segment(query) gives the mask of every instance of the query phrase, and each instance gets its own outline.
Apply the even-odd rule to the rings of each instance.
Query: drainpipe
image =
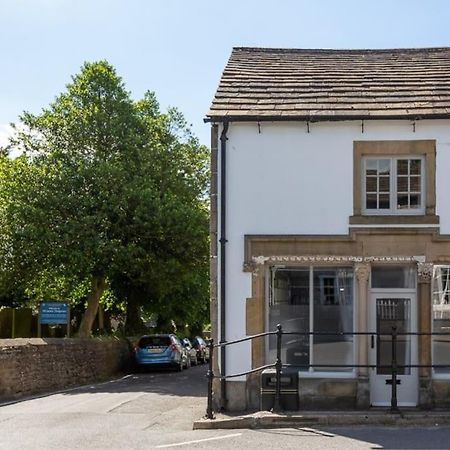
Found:
[[[220,343],[226,342],[226,334],[225,330],[226,322],[225,310],[226,306],[226,245],[227,241],[226,236],[226,151],[227,133],[229,125],[229,121],[224,121],[220,138],[221,144],[221,169],[220,176],[221,180],[220,187],[220,198],[221,202],[220,213],[220,273]],[[225,379],[221,379],[221,409],[225,410],[227,405],[226,384]],[[225,376],[226,372],[226,347],[221,347],[220,358],[221,376]]]

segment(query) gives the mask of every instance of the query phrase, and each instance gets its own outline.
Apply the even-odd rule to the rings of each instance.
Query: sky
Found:
[[[234,46],[310,48],[390,48],[450,46],[450,0],[307,0],[223,0],[0,0],[0,145],[4,144],[10,131],[8,123],[15,122],[24,110],[37,113],[53,101],[85,61],[105,59],[113,64],[134,98],[138,99],[148,90],[154,91],[163,109],[174,105],[183,113],[202,143],[209,145],[209,125],[203,123],[222,71]]]

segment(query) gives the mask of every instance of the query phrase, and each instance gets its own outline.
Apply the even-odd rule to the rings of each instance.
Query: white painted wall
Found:
[[[348,219],[353,211],[353,140],[392,140],[437,139],[436,204],[437,213],[440,217],[441,233],[450,233],[450,120],[417,121],[414,133],[411,121],[365,121],[363,134],[360,121],[312,123],[308,134],[305,123],[261,123],[261,134],[256,123],[231,123],[228,133],[227,150],[227,296],[226,329],[227,341],[245,336],[245,299],[251,296],[251,275],[242,271],[244,256],[244,234],[348,234]],[[244,343],[237,348],[227,347],[227,373],[239,372],[250,368],[250,343]]]

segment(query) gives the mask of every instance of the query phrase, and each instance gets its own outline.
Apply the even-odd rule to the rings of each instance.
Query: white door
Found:
[[[393,325],[397,328],[397,333],[417,332],[416,294],[412,292],[406,293],[403,289],[388,292],[388,290],[371,291],[370,302],[370,331],[375,331],[379,333],[391,333]],[[370,398],[372,406],[389,406],[391,402],[391,369],[388,367],[370,368]],[[416,406],[418,401],[418,368],[412,368],[398,367],[397,396],[398,406]],[[369,336],[369,346],[370,364],[381,366],[390,366],[392,362],[392,340],[389,334],[378,336],[374,335]],[[402,366],[412,364],[417,364],[417,336],[400,335],[397,338],[396,352],[397,356],[397,365]]]

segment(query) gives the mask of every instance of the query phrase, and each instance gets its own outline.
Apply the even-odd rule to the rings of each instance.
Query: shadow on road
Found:
[[[372,449],[406,450],[424,449],[433,450],[449,449],[449,427],[436,427],[413,429],[415,428],[375,427],[365,427],[355,427],[351,429],[346,428],[344,429],[340,428],[324,429],[328,432],[332,433],[359,441],[367,442],[373,444]]]
[[[207,380],[206,376],[207,370],[207,365],[200,365],[181,372],[175,372],[169,369],[159,369],[147,370],[141,373],[132,373],[121,379],[111,381],[103,383],[80,387],[75,389],[64,392],[64,395],[76,395],[80,393],[120,393],[125,392],[129,393],[134,392],[151,393],[175,396],[207,397]]]
[[[265,434],[272,437],[280,439],[284,437],[296,437],[305,439],[318,438],[325,438],[329,439],[329,443],[326,447],[337,448],[333,439],[341,437],[355,440],[354,444],[347,448],[360,448],[361,443],[371,449],[408,450],[422,449],[437,450],[449,449],[448,441],[449,431],[449,427],[418,428],[420,429],[407,428],[374,426],[370,427],[366,426],[359,426],[351,428],[344,427],[322,428],[297,428],[262,430],[253,430],[259,434]]]

